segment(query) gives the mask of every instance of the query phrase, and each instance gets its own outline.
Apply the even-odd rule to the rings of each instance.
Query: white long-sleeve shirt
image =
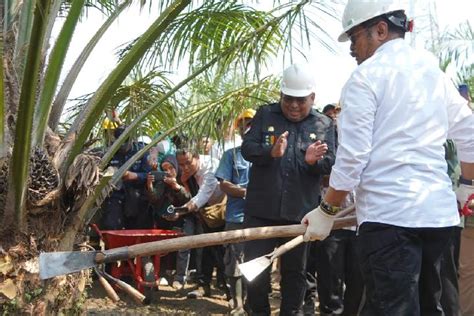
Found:
[[[460,96],[454,85],[439,68],[436,60],[429,52],[413,50],[402,38],[385,43],[377,49],[373,56],[362,63],[352,74],[342,91],[341,100],[342,111],[338,119],[339,145],[330,180],[330,186],[337,190],[351,191],[356,188],[357,199],[356,203],[358,222],[375,222],[407,227],[442,227],[458,225],[459,221],[456,200],[447,171],[443,145],[447,138],[453,139],[457,145],[459,160],[466,162],[474,162],[474,116],[465,99]]]
[[[191,199],[196,205],[199,208],[203,207],[206,203],[213,204],[218,201],[222,200],[223,193],[220,189],[218,182],[214,174],[218,166],[219,162],[218,160],[209,156],[205,155],[200,155],[199,160],[199,168],[194,176],[199,187],[198,193]]]

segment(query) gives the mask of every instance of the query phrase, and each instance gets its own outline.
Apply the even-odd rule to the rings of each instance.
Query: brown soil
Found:
[[[186,285],[185,290],[178,291],[170,286],[165,285],[161,285],[158,291],[154,292],[152,304],[146,305],[138,305],[124,293],[118,292],[121,299],[119,302],[115,303],[107,297],[99,283],[94,282],[87,291],[87,298],[85,305],[87,315],[189,315],[228,315],[231,309],[225,296],[224,292],[212,286],[211,291],[211,297],[206,297],[195,299],[190,299],[186,298],[186,294],[196,288],[194,285]],[[272,307],[272,315],[277,315],[279,303],[279,290],[277,285],[274,285],[271,301]]]

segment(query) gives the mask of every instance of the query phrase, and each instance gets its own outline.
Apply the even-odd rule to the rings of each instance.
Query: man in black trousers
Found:
[[[251,128],[244,137],[242,148],[243,158],[252,163],[246,199],[244,227],[254,227],[293,224],[298,223],[308,211],[317,206],[319,199],[321,175],[328,174],[334,161],[334,129],[330,118],[312,109],[315,97],[313,70],[307,65],[294,64],[283,72],[280,102],[260,107],[253,120]],[[297,315],[302,313],[302,307],[306,286],[306,264],[307,244],[302,244],[281,257],[281,293],[282,297],[280,315]],[[269,268],[248,284],[247,304],[253,315],[270,315],[270,308],[268,297],[270,286]],[[279,244],[284,243],[288,239],[267,239],[247,242],[245,246],[245,260],[248,261],[271,252]]]

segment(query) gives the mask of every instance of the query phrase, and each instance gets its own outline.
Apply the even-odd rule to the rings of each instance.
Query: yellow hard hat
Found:
[[[234,124],[234,128],[238,128],[239,122],[240,120],[245,119],[252,119],[255,115],[256,111],[253,109],[249,108],[247,109],[246,109],[235,119]]]
[[[120,125],[116,122],[111,120],[107,117],[106,117],[103,122],[102,124],[102,128],[107,130],[111,130],[116,128]]]

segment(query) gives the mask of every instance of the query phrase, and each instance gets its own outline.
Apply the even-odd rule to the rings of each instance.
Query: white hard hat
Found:
[[[304,97],[309,95],[315,91],[315,82],[313,72],[310,66],[306,64],[294,64],[284,70],[282,77],[281,84],[281,92],[286,95],[297,97]]]
[[[348,40],[347,32],[351,29],[360,24],[373,18],[389,12],[400,11],[405,11],[404,7],[399,0],[349,0],[345,8],[342,19],[342,26],[343,30],[338,39],[339,42],[343,42]]]

